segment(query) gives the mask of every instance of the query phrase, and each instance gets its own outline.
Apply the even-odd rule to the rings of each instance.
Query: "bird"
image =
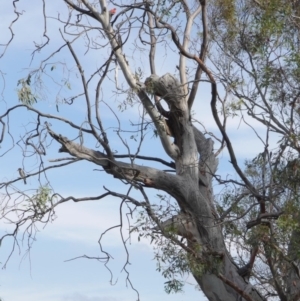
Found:
[[[112,8],[114,9],[109,10],[109,21],[111,21],[113,14],[114,16],[116,12],[116,8]]]
[[[18,170],[21,177],[24,181],[24,184],[27,184],[26,180],[25,176],[26,177],[25,173],[22,168],[19,168]]]
[[[111,16],[115,14],[116,12],[116,8],[114,8],[110,10],[109,9],[109,13]]]

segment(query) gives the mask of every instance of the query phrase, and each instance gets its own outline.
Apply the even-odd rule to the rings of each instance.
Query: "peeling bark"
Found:
[[[177,173],[182,175],[187,173],[191,176],[193,180],[198,180],[198,160],[196,144],[195,143],[193,127],[190,118],[189,110],[187,104],[184,89],[176,78],[168,73],[161,77],[154,75],[147,78],[145,82],[146,92],[159,96],[168,104],[169,110],[169,117],[168,124],[174,136],[174,144],[179,148],[180,154],[175,160]]]

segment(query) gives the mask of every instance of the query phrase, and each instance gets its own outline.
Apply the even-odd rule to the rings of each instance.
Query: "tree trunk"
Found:
[[[300,229],[296,229],[292,231],[292,235],[290,239],[290,243],[288,249],[288,256],[291,261],[291,266],[290,264],[289,268],[286,286],[287,290],[288,300],[295,301],[300,299],[300,269],[299,271],[300,265],[299,255],[300,245]],[[297,218],[299,224],[299,216],[295,216],[295,220]]]
[[[212,176],[215,172],[217,167],[217,160],[213,152],[213,144],[211,139],[206,139],[203,134],[194,127],[190,119],[188,106],[182,94],[180,83],[169,73],[162,77],[152,76],[146,80],[145,85],[147,91],[159,96],[166,101],[170,109],[171,129],[174,134],[174,143],[178,151],[175,157],[176,175],[172,175],[149,167],[115,161],[110,162],[105,154],[88,149],[61,136],[56,134],[48,127],[49,134],[63,146],[59,151],[67,152],[74,156],[88,160],[102,166],[106,171],[118,178],[130,181],[137,181],[142,183],[146,186],[161,189],[175,198],[186,221],[184,229],[178,230],[178,235],[184,236],[187,240],[187,250],[191,256],[191,271],[204,293],[210,301],[218,301],[223,300],[232,301],[236,300],[261,301],[262,298],[257,291],[238,274],[237,269],[227,252],[222,232],[221,226],[217,225],[218,219],[213,203]],[[202,273],[196,268],[198,264],[202,266]]]

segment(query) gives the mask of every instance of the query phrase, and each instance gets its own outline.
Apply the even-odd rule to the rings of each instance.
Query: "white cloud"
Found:
[[[78,293],[73,293],[73,294],[62,297],[61,301],[118,301],[118,299],[111,297],[105,297],[93,296],[89,297],[89,296]]]
[[[57,219],[44,230],[44,235],[56,240],[71,241],[83,244],[94,245],[98,240],[103,232],[109,228],[120,224],[119,208],[118,207],[119,202],[113,199],[98,200],[97,203],[91,203],[87,202],[83,203],[71,203],[60,205],[56,210]],[[110,239],[104,239],[105,243],[111,246],[121,244],[119,229],[113,230],[106,235]]]

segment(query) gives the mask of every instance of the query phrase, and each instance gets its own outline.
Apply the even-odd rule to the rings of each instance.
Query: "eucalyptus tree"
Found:
[[[299,247],[299,194],[298,177],[299,155],[299,42],[299,1],[241,1],[238,3],[228,2],[227,9],[215,6],[210,11],[212,48],[211,61],[214,65],[214,75],[216,80],[221,83],[228,96],[227,101],[228,112],[232,115],[239,115],[242,121],[249,125],[262,143],[262,148],[252,160],[247,160],[245,171],[240,175],[246,187],[241,187],[233,193],[228,190],[223,202],[232,204],[230,208],[234,208],[233,221],[225,226],[227,239],[235,246],[240,245],[240,250],[248,250],[250,254],[247,273],[265,295],[274,300],[299,300],[299,258],[297,254]],[[265,131],[260,131],[253,127],[253,121],[261,125]],[[257,198],[252,194],[253,188],[261,195]],[[228,211],[221,206],[223,214],[227,215]],[[244,255],[240,251],[241,261]],[[253,187],[247,184],[248,179]],[[245,235],[241,241],[241,234]]]
[[[169,262],[170,266],[160,271],[171,280],[167,284],[168,291],[181,289],[181,283],[173,276],[185,272],[191,273],[208,300],[297,300],[299,296],[299,218],[298,189],[296,180],[298,164],[299,45],[298,8],[296,1],[271,0],[267,3],[254,0],[171,1],[115,2],[79,0],[61,0],[61,11],[56,15],[47,10],[49,4],[42,0],[43,41],[35,45],[31,60],[38,63],[38,68],[30,70],[27,76],[19,80],[17,94],[20,104],[5,109],[0,115],[2,128],[1,143],[10,138],[10,124],[14,112],[25,108],[36,117],[36,122],[27,125],[26,131],[17,144],[22,150],[25,175],[1,182],[3,193],[1,217],[15,223],[15,229],[2,237],[1,241],[10,236],[18,240],[18,234],[24,227],[31,244],[36,223],[51,221],[56,207],[68,201],[95,201],[110,196],[117,198],[131,211],[139,210],[138,224],[131,228],[129,235],[134,231],[151,239],[163,251],[156,259]],[[61,169],[84,160],[103,170],[107,177],[113,177],[129,187],[126,194],[103,187],[100,195],[83,197],[65,196],[47,186],[47,175],[50,170]],[[244,171],[226,128],[228,116],[237,118],[252,127],[263,147],[252,161],[248,160]],[[205,131],[205,124],[199,129],[193,115],[193,107],[202,108],[205,89],[210,89],[211,95],[210,101],[211,115],[220,133],[213,135]],[[57,115],[38,109],[44,96],[48,77],[60,87],[56,101]],[[134,151],[126,139],[121,120],[129,107],[139,111],[138,122],[131,122],[135,133],[129,137],[139,142]],[[226,148],[236,175],[224,179],[217,174],[218,156]],[[141,150],[149,131],[158,139],[164,155],[144,155]],[[106,99],[110,94],[123,99],[114,114],[117,126],[111,129],[103,111],[103,107],[114,108]],[[18,183],[34,178],[41,182],[34,195],[15,188]],[[2,57],[4,59],[14,38],[14,25],[22,16],[14,0],[16,18],[9,27],[12,36],[5,45]],[[12,138],[10,144],[3,149],[1,158],[7,158],[17,145]],[[214,196],[213,181],[227,188],[219,199]],[[76,87],[58,71],[73,72],[78,80]],[[50,160],[48,152],[58,148],[68,156]],[[159,190],[162,206],[158,206],[148,195],[154,189]],[[265,137],[250,124],[252,119],[264,126]],[[58,34],[62,42],[54,51],[49,52],[53,37],[57,40]],[[79,121],[70,114],[74,106],[82,108]],[[91,66],[86,57],[91,55],[102,63]],[[68,61],[54,61],[62,52],[69,57]],[[34,156],[37,167],[30,172],[28,165]],[[158,66],[171,58],[161,75]],[[277,139],[278,146],[272,146],[271,137]],[[120,141],[126,153],[120,154]],[[62,91],[62,87],[70,88],[67,93]],[[45,57],[39,60],[39,55],[44,53]],[[158,162],[169,169],[160,168]],[[133,189],[141,195],[131,194]],[[17,213],[12,221],[11,213]]]

